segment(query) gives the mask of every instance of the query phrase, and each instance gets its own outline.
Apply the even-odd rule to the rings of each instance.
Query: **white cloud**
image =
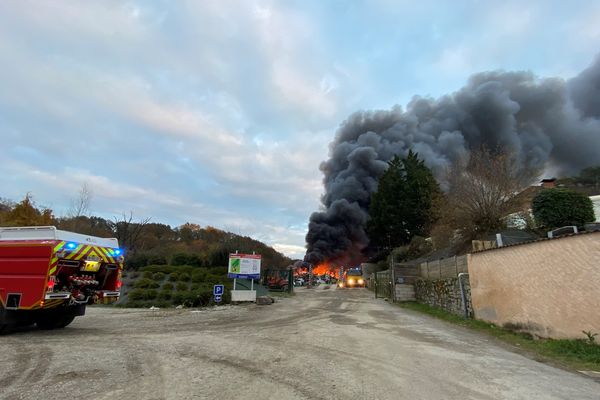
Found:
[[[473,59],[470,50],[463,45],[456,46],[443,49],[438,59],[434,61],[432,67],[438,74],[442,74],[447,77],[461,78],[469,74],[473,66]]]
[[[536,4],[519,2],[514,3],[508,2],[497,2],[499,3],[488,4],[482,20],[482,26],[486,27],[486,32],[490,39],[493,37],[499,40],[509,37],[516,37],[519,41],[525,35],[527,35],[531,29],[535,29],[537,25],[536,17],[540,15],[540,11]]]
[[[25,180],[30,180],[36,183],[36,187],[43,187],[61,192],[67,194],[77,193],[83,184],[87,184],[97,197],[102,200],[125,200],[132,203],[138,202],[142,199],[152,199],[153,202],[161,206],[183,206],[184,204],[181,200],[176,197],[157,191],[116,181],[114,179],[101,175],[97,175],[82,169],[72,170],[67,168],[61,171],[54,171],[52,172],[41,170],[30,164],[22,162],[11,162],[11,169],[13,174],[16,174]]]
[[[274,243],[273,246],[278,252],[285,254],[289,257],[293,259],[302,259],[306,253],[306,248],[302,246],[278,243]]]
[[[218,146],[238,146],[242,144],[242,139],[220,126],[217,121],[212,121],[198,109],[191,109],[183,105],[159,103],[148,94],[134,90],[131,94],[123,90],[119,90],[113,95],[108,95],[104,100],[107,106],[152,130],[186,138],[201,140],[203,144],[211,143]],[[125,88],[125,84],[121,82],[118,87]]]
[[[569,26],[568,32],[571,33],[570,38],[574,46],[583,49],[590,49],[594,51],[598,49],[598,43],[600,40],[600,7],[596,5],[592,10],[581,10],[580,18],[568,24]]]

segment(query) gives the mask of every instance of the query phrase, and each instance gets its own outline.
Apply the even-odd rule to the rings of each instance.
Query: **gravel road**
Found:
[[[295,297],[279,299],[271,306],[226,306],[213,309],[152,311],[131,309],[89,308],[88,313],[62,331],[40,331],[32,328],[0,337],[0,399],[48,399],[52,398],[95,399],[389,399],[600,399],[600,383],[589,378],[541,364],[497,345],[494,340],[372,298],[372,294],[364,289],[300,289]]]

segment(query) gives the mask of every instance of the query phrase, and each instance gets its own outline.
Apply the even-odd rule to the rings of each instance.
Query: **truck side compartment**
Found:
[[[52,248],[50,244],[36,245],[13,242],[0,243],[0,303],[6,309],[33,309],[43,300],[44,292],[47,282],[48,269]]]

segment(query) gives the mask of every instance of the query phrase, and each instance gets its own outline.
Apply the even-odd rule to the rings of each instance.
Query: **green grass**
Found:
[[[488,322],[470,319],[465,319],[440,309],[435,308],[428,305],[414,302],[397,303],[401,307],[424,313],[439,319],[477,331],[487,334],[524,351],[537,360],[576,370],[589,370],[600,371],[600,345],[592,343],[583,332],[582,339],[568,340],[546,339],[534,339],[531,334],[516,332],[502,328]]]

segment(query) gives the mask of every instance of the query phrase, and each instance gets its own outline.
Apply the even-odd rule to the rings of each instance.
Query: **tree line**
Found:
[[[229,253],[236,252],[261,254],[263,266],[273,268],[284,268],[291,263],[290,259],[263,243],[249,237],[229,232],[210,226],[203,227],[190,222],[174,228],[167,224],[151,222],[150,218],[135,219],[132,212],[108,219],[88,214],[91,192],[84,186],[65,217],[56,217],[51,209],[37,205],[31,195],[27,194],[19,203],[0,197],[0,226],[55,226],[59,229],[101,237],[114,237],[118,239],[120,246],[126,250],[126,267],[135,269],[148,265],[186,265],[202,267],[227,266]]]

